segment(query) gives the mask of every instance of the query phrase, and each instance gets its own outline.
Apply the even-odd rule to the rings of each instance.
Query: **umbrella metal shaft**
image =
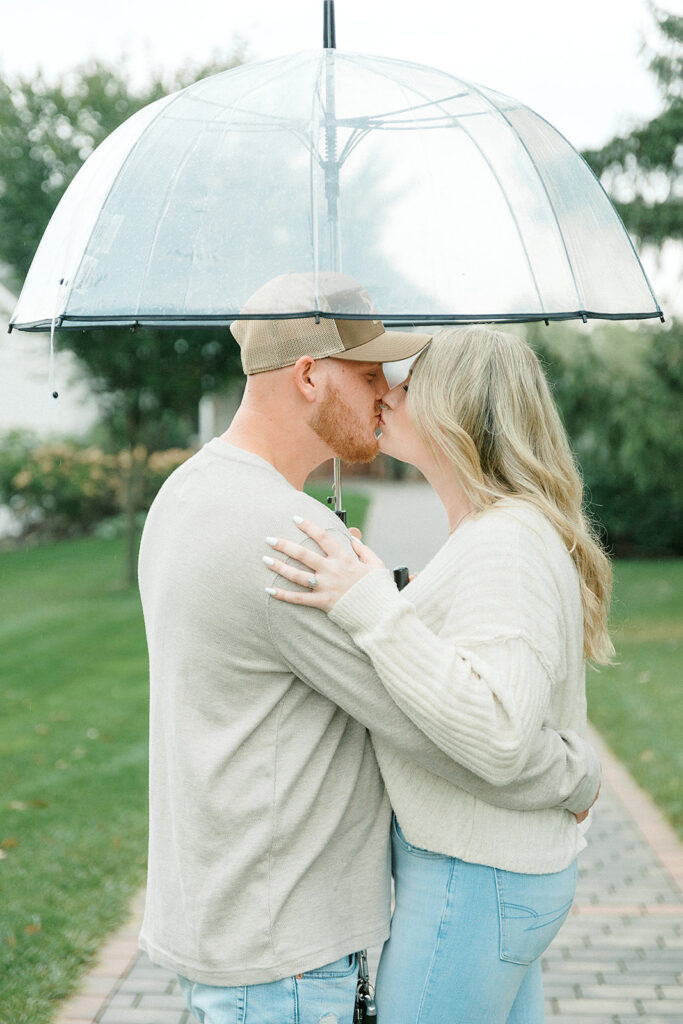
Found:
[[[323,0],[323,4],[324,10],[323,15],[324,19],[323,32],[323,48],[336,48],[335,20],[334,7],[334,0]]]
[[[341,271],[341,251],[338,207],[339,187],[339,166],[337,150],[334,68],[331,61],[327,68],[325,105],[326,109],[326,123],[325,143],[326,149],[325,172],[326,195],[328,210],[329,237],[331,269],[335,271]],[[328,49],[336,49],[336,42],[334,0],[323,0],[323,48]],[[341,472],[341,459],[334,458],[334,511],[342,521],[346,523],[346,515],[342,503]]]

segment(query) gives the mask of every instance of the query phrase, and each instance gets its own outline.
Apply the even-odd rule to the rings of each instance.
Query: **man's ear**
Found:
[[[324,371],[320,361],[306,355],[299,358],[292,368],[293,380],[298,391],[306,401],[313,403],[322,396]]]

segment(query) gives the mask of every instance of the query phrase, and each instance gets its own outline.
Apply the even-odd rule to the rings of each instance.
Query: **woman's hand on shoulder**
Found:
[[[355,555],[331,537],[325,530],[308,520],[295,516],[295,522],[301,531],[317,543],[320,553],[296,543],[278,538],[266,538],[267,543],[275,550],[307,567],[308,572],[271,556],[264,556],[264,560],[277,574],[307,589],[295,591],[272,587],[265,588],[270,595],[285,602],[316,607],[328,612],[353,585],[376,568],[384,568],[383,563],[374,552],[360,541],[359,537],[352,536],[351,542]]]

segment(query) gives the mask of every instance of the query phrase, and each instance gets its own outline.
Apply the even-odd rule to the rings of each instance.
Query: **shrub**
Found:
[[[129,510],[132,495],[134,511],[146,510],[166,477],[192,453],[179,449],[149,454],[143,446],[113,454],[106,454],[98,447],[67,440],[42,442],[29,432],[11,432],[0,443],[0,502],[8,506],[18,522],[22,536],[46,536],[57,538],[87,534],[103,521]]]

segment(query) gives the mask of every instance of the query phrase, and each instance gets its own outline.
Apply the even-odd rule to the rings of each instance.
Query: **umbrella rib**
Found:
[[[339,160],[340,165],[345,163],[345,162],[358,145],[365,137],[371,129],[367,128],[362,129],[358,128],[348,139],[340,155]]]
[[[488,167],[496,182],[507,207],[515,227],[526,261],[540,307],[543,311],[545,307],[544,302],[523,233],[520,226],[516,213],[499,176],[493,164],[478,142],[464,125],[460,125],[461,129],[473,144]]]
[[[575,151],[588,170],[609,203],[627,239],[631,249],[646,282],[650,295],[657,310],[659,315],[663,322],[663,315],[659,304],[631,237],[623,222],[617,210],[600,180],[589,164],[581,155],[578,151]],[[558,135],[565,141],[570,148],[575,149],[564,135],[552,126],[545,118],[533,111],[531,111],[536,117],[547,125]]]
[[[497,184],[508,209],[517,232],[518,238],[526,259],[527,264],[541,309],[544,305],[537,280],[526,244],[516,215],[498,174],[488,157],[471,133],[461,121],[456,114],[450,115],[477,150],[487,165]],[[444,100],[434,100],[433,103],[440,107]],[[444,112],[447,118],[449,112]],[[415,90],[420,95],[419,91]]]
[[[541,184],[557,227],[558,235],[561,240],[567,263],[576,294],[578,306],[581,308],[585,305],[578,284],[572,263],[560,224],[558,215],[544,179],[524,140],[516,130],[503,110],[485,96],[477,86],[472,84],[472,88],[488,106],[497,112],[503,119],[524,150],[537,177]],[[524,109],[530,109],[521,103]]]
[[[159,111],[152,120],[145,127],[127,153],[113,178],[106,195],[103,199],[100,208],[102,210],[113,192],[125,168],[139,145],[144,134],[161,116],[167,109],[177,102],[181,94],[185,90],[181,90],[175,94],[171,94],[166,104],[162,105]],[[65,281],[65,290],[68,285],[68,294],[64,296],[64,305],[65,309],[73,293],[73,287],[78,278],[99,220],[99,215],[94,222],[87,241],[83,246],[81,257],[69,283]],[[58,328],[61,329],[61,322]]]
[[[318,179],[315,164],[321,167],[322,163],[314,127],[316,123],[316,102],[321,109],[322,107],[321,83],[323,71],[323,62],[320,60],[318,75],[316,81],[316,86],[313,92],[311,108],[311,118],[309,132],[309,138],[303,140],[309,152],[310,192],[310,200],[312,205],[311,216],[311,227],[313,239],[314,303],[317,309],[320,305],[319,296],[319,230],[318,207]]]
[[[175,170],[166,192],[166,198],[164,213],[168,210],[171,195],[181,170],[187,163],[191,154],[195,152],[204,133],[208,130],[210,125],[214,125],[220,116],[225,113],[225,107],[210,102],[206,105],[218,107],[213,117],[203,124],[192,145],[188,150],[180,164]],[[158,219],[147,262],[138,291],[136,308],[139,309],[143,292],[148,278],[152,255],[157,243],[163,221],[163,215]],[[234,112],[240,108],[231,108],[229,117],[225,123],[226,127],[232,127]],[[241,93],[240,101],[258,88],[256,84]],[[191,274],[188,274],[184,296],[186,297],[191,281]],[[282,71],[280,73],[273,78],[281,77]],[[202,227],[200,223],[197,232]]]

